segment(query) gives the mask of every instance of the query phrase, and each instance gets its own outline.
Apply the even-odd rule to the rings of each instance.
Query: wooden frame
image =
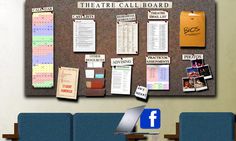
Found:
[[[3,134],[2,137],[3,138],[8,140],[17,141],[19,140],[18,123],[14,123],[14,134]],[[126,137],[127,141],[133,141],[142,140],[146,140],[147,138],[142,134],[132,134],[130,135],[126,135]]]

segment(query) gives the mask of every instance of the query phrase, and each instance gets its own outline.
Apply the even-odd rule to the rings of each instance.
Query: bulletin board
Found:
[[[96,54],[106,54],[106,62],[103,64],[106,71],[106,96],[124,96],[122,95],[111,95],[111,62],[110,58],[123,57],[134,57],[134,64],[132,69],[131,96],[134,96],[137,85],[146,86],[146,64],[145,57],[148,55],[167,55],[171,58],[170,69],[170,89],[167,91],[149,91],[149,96],[215,96],[216,94],[216,15],[215,0],[168,0],[173,2],[172,8],[168,9],[78,9],[77,4],[78,0],[26,0],[25,7],[25,92],[26,96],[55,96],[58,72],[58,67],[72,67],[80,69],[80,73],[78,87],[78,96],[85,96],[85,75],[84,68],[86,68],[86,64],[84,60],[86,54],[91,54],[89,53],[73,53],[73,28],[72,15],[77,14],[91,14],[96,16]],[[54,87],[49,89],[36,89],[32,87],[32,16],[32,8],[45,7],[51,6],[54,8],[55,19],[54,48]],[[205,11],[206,17],[206,48],[202,49],[196,48],[183,48],[179,47],[179,34],[180,12],[182,11]],[[147,32],[148,10],[164,10],[169,12],[169,53],[147,53]],[[139,51],[139,55],[116,55],[116,15],[134,13],[135,13],[139,24],[139,35],[138,39]],[[214,78],[208,81],[207,80],[208,90],[199,92],[184,93],[182,89],[182,77],[186,77],[186,68],[191,65],[189,61],[182,61],[182,54],[203,54],[205,62],[210,65],[213,77]]]

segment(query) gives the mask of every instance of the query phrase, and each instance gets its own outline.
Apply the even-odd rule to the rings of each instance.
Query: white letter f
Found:
[[[156,111],[152,111],[149,117],[151,123],[151,127],[155,127],[155,122],[154,122],[157,117],[154,115],[158,112]]]

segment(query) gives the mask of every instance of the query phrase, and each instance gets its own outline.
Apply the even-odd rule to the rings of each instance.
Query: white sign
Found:
[[[85,62],[105,62],[105,55],[101,54],[93,54],[89,55],[85,55]]]
[[[146,64],[170,64],[170,57],[168,56],[147,56],[146,59]]]
[[[190,60],[203,59],[204,59],[203,54],[182,54],[182,59],[183,61]]]
[[[135,96],[142,99],[146,100],[147,99],[148,89],[147,88],[142,86],[138,86],[135,92]]]
[[[166,11],[148,11],[148,19],[152,19],[167,20],[168,18],[168,12]]]
[[[77,7],[80,9],[116,9],[114,8],[123,9],[135,9],[139,8],[158,9],[165,9],[172,8],[172,2],[168,1],[151,1],[141,2],[137,1],[131,2],[118,2],[104,1],[100,2],[90,1],[82,1],[84,2],[79,1]]]
[[[53,11],[53,7],[44,7],[40,8],[32,8],[32,12],[42,12]]]
[[[129,58],[111,58],[111,66],[128,66],[133,65],[133,58],[131,57]]]
[[[72,19],[95,19],[95,15],[72,15]]]
[[[117,22],[125,22],[132,21],[136,21],[136,15],[134,14],[128,14],[124,15],[118,15],[116,16],[117,20]]]

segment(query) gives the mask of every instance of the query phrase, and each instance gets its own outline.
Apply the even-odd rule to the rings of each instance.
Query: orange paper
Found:
[[[180,46],[183,47],[205,47],[205,12],[201,11],[182,11],[180,17]]]

